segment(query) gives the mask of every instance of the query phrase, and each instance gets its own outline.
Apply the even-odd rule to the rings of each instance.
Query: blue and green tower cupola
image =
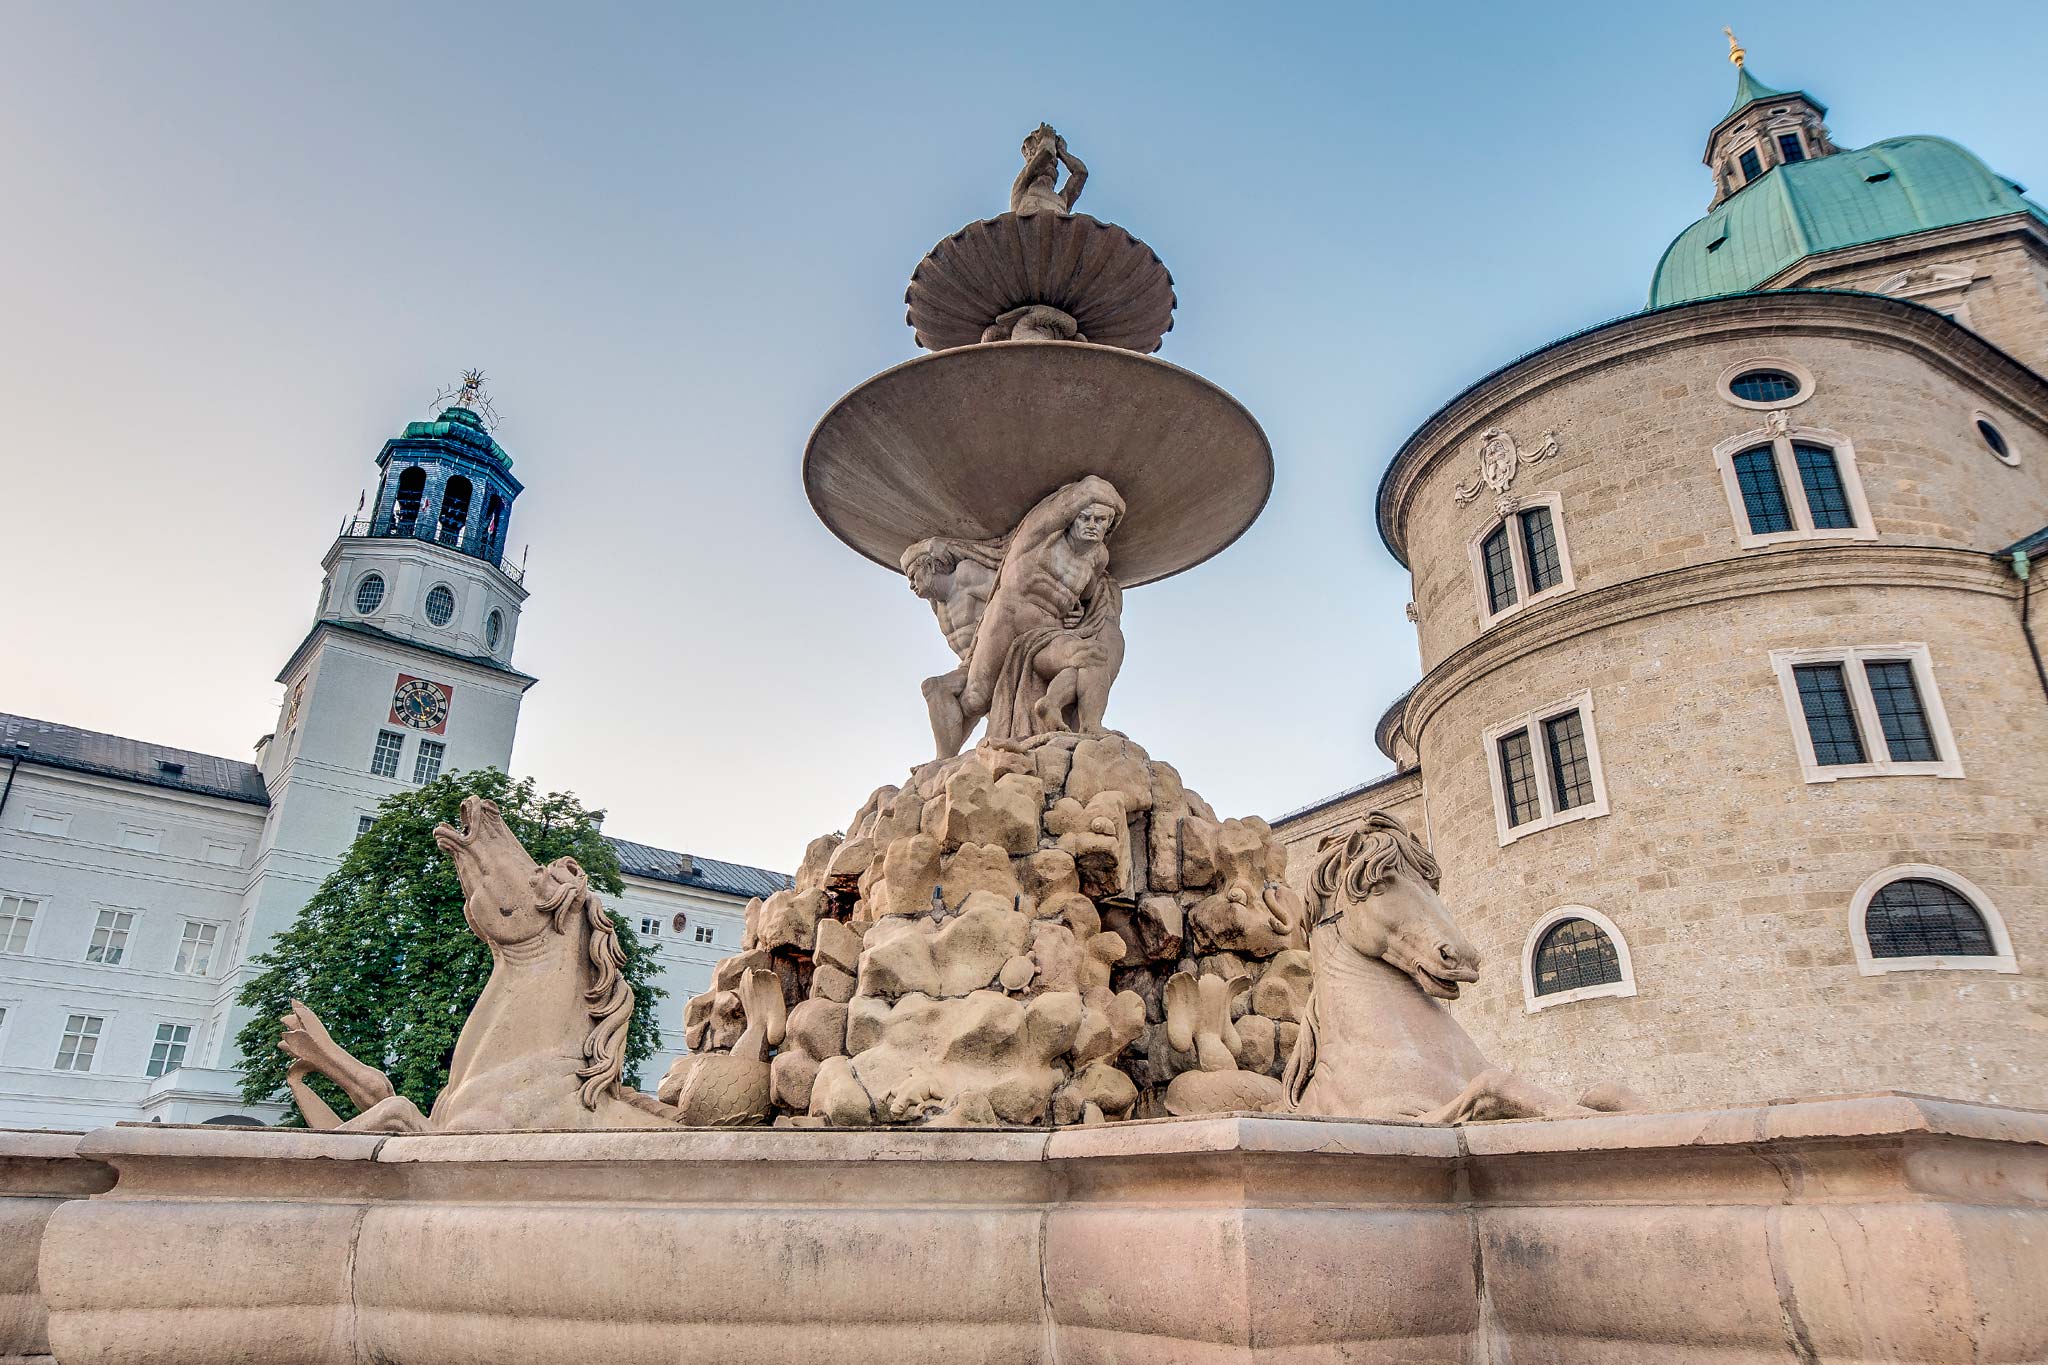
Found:
[[[1714,194],[1707,214],[1681,232],[1666,251],[1653,279],[1649,302],[1654,307],[1761,289],[1799,287],[1827,254],[1997,219],[2011,219],[2018,226],[2048,226],[2048,214],[2024,197],[2022,187],[1990,169],[1968,150],[1942,137],[1898,136],[1855,149],[1837,147],[1826,128],[1826,106],[1805,91],[1776,89],[1759,80],[1746,66],[1746,53],[1731,33],[1729,58],[1738,71],[1733,102],[1709,135],[1704,161],[1714,178]]]
[[[490,432],[486,419],[489,407],[482,394],[483,374],[474,370],[465,372],[460,389],[434,420],[409,423],[402,434],[386,442],[376,461],[381,473],[375,506],[365,531],[371,536],[427,540],[496,564],[504,555],[512,507],[523,486],[511,473],[512,460]]]

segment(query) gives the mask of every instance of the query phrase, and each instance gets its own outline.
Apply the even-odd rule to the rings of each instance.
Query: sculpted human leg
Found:
[[[964,666],[949,673],[926,679],[921,687],[926,700],[938,758],[949,758],[958,754],[973,723],[966,714],[961,702],[961,695],[967,681],[967,670]]]

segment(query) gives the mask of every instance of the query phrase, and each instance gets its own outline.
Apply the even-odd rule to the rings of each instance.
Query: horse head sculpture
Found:
[[[1438,893],[1441,873],[1436,861],[1393,815],[1375,811],[1353,829],[1325,836],[1311,877],[1309,898],[1311,931],[1333,921],[1344,944],[1364,957],[1383,960],[1408,976],[1423,993],[1441,999],[1457,999],[1462,985],[1479,979],[1480,953],[1461,934]]]
[[[1298,1112],[1356,1118],[1398,1118],[1450,1123],[1482,1119],[1577,1114],[1636,1106],[1633,1096],[1617,1085],[1596,1086],[1576,1104],[1490,1063],[1443,1004],[1479,978],[1480,953],[1462,936],[1438,892],[1441,873],[1436,861],[1395,816],[1375,811],[1354,827],[1325,836],[1309,882],[1311,986],[1300,1033],[1283,1077],[1288,1107]]]
[[[626,959],[613,922],[576,859],[565,857],[541,867],[520,844],[493,802],[471,795],[461,805],[461,827],[443,823],[433,830],[434,843],[451,859],[464,890],[464,921],[492,949],[492,973],[458,1037],[445,1087],[426,1116],[381,1073],[357,1061],[337,1045],[310,1009],[294,1000],[280,1045],[294,1060],[286,1081],[310,1124],[317,1128],[407,1132],[494,1128],[658,1126],[675,1121],[674,1111],[620,1083],[635,995],[623,976]],[[344,1124],[304,1082],[311,1071],[331,1078],[363,1112]]]

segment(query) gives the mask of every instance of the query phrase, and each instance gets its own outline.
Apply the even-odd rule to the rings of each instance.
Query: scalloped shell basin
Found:
[[[894,571],[906,546],[933,534],[983,540],[1005,535],[1042,496],[1092,473],[1114,483],[1127,502],[1127,515],[1111,536],[1111,573],[1126,587],[1152,582],[1202,563],[1237,539],[1255,520],[1270,493],[1274,465],[1268,440],[1253,416],[1224,390],[1183,368],[1126,350],[1076,342],[1028,341],[978,345],[926,355],[885,371],[850,392],[821,418],[807,445],[802,469],[806,492],[819,517],[846,544]]]

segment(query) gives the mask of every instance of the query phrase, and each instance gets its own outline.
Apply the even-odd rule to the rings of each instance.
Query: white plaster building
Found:
[[[447,771],[509,767],[522,699],[535,680],[510,663],[526,589],[521,572],[500,558],[518,485],[508,458],[477,415],[474,383],[436,421],[414,423],[379,454],[380,496],[371,516],[347,523],[327,554],[318,618],[277,678],[284,688],[274,727],[247,763],[0,713],[0,1073],[0,1126],[81,1128],[123,1121],[272,1121],[283,1106],[242,1104],[232,1042],[247,1016],[233,1001],[267,943],[288,925],[388,795]],[[617,839],[626,892],[613,900],[664,964],[663,1048],[642,1075],[650,1086],[682,1049],[680,1002],[707,988],[715,961],[738,948],[745,902],[789,884],[782,874]]]

